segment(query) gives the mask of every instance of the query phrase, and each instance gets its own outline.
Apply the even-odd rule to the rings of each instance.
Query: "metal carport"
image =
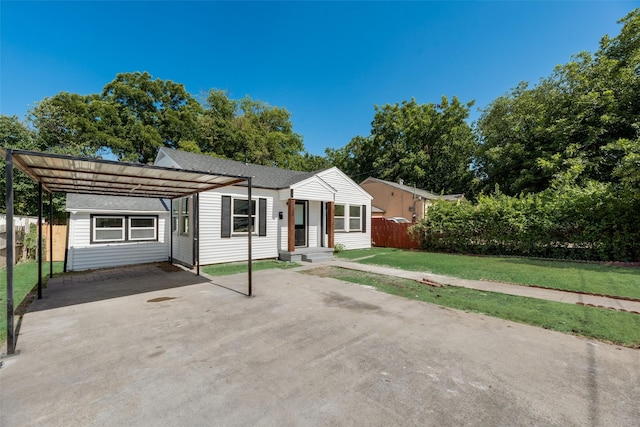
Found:
[[[16,341],[14,325],[13,276],[13,268],[15,262],[13,212],[14,202],[13,179],[13,171],[16,166],[38,184],[39,200],[39,226],[41,231],[42,217],[42,190],[48,192],[50,196],[54,193],[72,193],[170,199],[174,199],[194,195],[194,257],[199,275],[199,260],[198,193],[246,181],[248,185],[247,198],[251,201],[252,193],[251,177],[220,174],[210,171],[187,170],[98,159],[30,151],[0,148],[0,152],[6,161],[6,180],[7,260],[6,275],[7,289],[7,355],[14,354]],[[251,233],[248,233],[248,296],[252,296],[252,274]],[[42,298],[42,246],[40,237],[38,243],[38,298]]]

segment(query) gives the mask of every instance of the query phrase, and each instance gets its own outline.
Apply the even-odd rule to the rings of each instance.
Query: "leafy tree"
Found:
[[[64,154],[87,156],[95,156],[102,151],[109,149],[116,144],[117,139],[114,135],[113,125],[116,118],[115,107],[108,102],[103,100],[97,95],[84,96],[62,92],[54,96],[46,98],[39,102],[30,112],[29,119],[37,131],[37,137],[38,143],[42,150]]]
[[[392,181],[401,179],[418,187],[440,193],[454,193],[469,192],[472,184],[473,176],[471,169],[472,157],[475,150],[475,139],[471,128],[466,122],[472,102],[463,105],[456,96],[450,101],[443,96],[440,104],[418,104],[414,99],[391,105],[375,106],[375,112],[370,135],[366,137],[358,136],[352,139],[346,147],[335,150],[327,150],[327,156],[334,164],[358,181],[370,176]]]
[[[147,72],[119,73],[114,80],[106,85],[102,93],[85,96],[63,92],[41,101],[30,112],[30,120],[38,131],[38,138],[47,151],[79,155],[95,156],[105,153],[112,153],[120,160],[147,163],[153,162],[159,146],[178,148],[181,142],[195,140],[197,136],[197,122],[201,109],[200,104],[187,93],[183,85],[152,78]]]
[[[121,160],[149,163],[153,161],[158,149],[163,146],[177,148],[181,140],[194,140],[197,133],[197,118],[201,110],[200,104],[187,93],[183,85],[167,80],[153,79],[148,72],[120,73],[115,79],[104,87],[101,98],[115,108],[115,114],[100,118],[113,130],[115,137],[112,141],[110,148]]]
[[[264,102],[246,96],[238,101],[230,99],[224,91],[212,89],[207,96],[207,107],[201,117],[199,143],[201,151],[213,155],[256,164],[276,166],[284,168],[300,168],[303,161],[303,147],[302,137],[294,132],[289,113],[285,108],[271,106]]]
[[[620,21],[624,26],[620,35],[614,38],[604,37],[596,55],[585,52],[575,55],[569,63],[557,67],[550,77],[543,79],[531,89],[525,82],[505,95],[494,100],[483,112],[477,127],[480,146],[477,156],[477,167],[485,189],[489,191],[497,185],[507,194],[530,193],[542,191],[550,186],[555,176],[562,173],[578,162],[584,166],[575,184],[580,185],[589,181],[621,183],[634,172],[629,168],[636,164],[640,108],[640,9],[636,9]]]
[[[34,132],[25,125],[15,116],[10,116],[0,115],[0,146],[3,148],[8,148],[30,150],[37,150],[40,148],[37,143]],[[14,167],[14,213],[21,215],[33,215],[37,214],[37,188],[35,182]],[[0,176],[0,211],[6,214],[6,176],[5,171],[6,163],[3,157],[0,161],[0,166],[2,173]]]

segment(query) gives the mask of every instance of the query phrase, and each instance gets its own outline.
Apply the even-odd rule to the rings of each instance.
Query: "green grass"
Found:
[[[537,260],[522,258],[490,257],[470,256],[433,253],[384,248],[371,248],[373,249],[347,251],[336,255],[340,258],[354,260],[363,264],[388,266],[406,270],[427,272],[467,279],[486,280],[549,288],[640,299],[640,268],[611,266],[599,264]]]
[[[28,294],[37,286],[38,280],[38,276],[37,272],[38,266],[36,261],[29,261],[17,264],[14,268],[14,294],[14,311],[18,308]],[[6,312],[6,268],[1,268],[0,273],[0,343],[5,342],[6,338],[7,319]],[[43,283],[46,283],[49,273],[49,263],[43,263]],[[54,274],[62,272],[64,264],[63,262],[54,262]]]
[[[326,267],[307,271],[304,273],[330,277],[353,283],[372,286],[386,293],[457,309],[480,313],[507,320],[538,326],[543,328],[610,342],[633,348],[640,348],[640,315],[631,313],[617,312],[604,309],[569,304],[455,287],[435,288],[407,279],[333,267]]]
[[[221,276],[248,272],[248,267],[247,262],[240,262],[236,263],[229,263],[205,266],[201,269],[207,274],[214,276]],[[301,265],[293,262],[288,262],[272,260],[265,260],[263,261],[254,261],[252,264],[252,270],[257,271],[271,269],[286,269],[298,267]]]

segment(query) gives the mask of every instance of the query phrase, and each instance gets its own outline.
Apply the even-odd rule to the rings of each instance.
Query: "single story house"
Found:
[[[339,244],[348,249],[371,248],[370,220],[372,196],[338,169],[334,167],[316,172],[301,172],[240,162],[166,148],[160,148],[154,165],[179,169],[252,177],[251,222],[248,215],[247,184],[241,183],[174,200],[144,199],[129,197],[80,195],[67,195],[67,209],[69,220],[67,267],[70,271],[157,261],[173,260],[188,266],[243,261],[247,259],[248,230],[252,230],[252,259],[315,260],[331,254],[334,246]],[[198,232],[194,233],[195,222],[194,208],[198,209]]]
[[[370,177],[360,183],[360,186],[368,193],[373,196],[372,204],[384,212],[386,217],[403,217],[411,221],[417,221],[424,217],[430,204],[436,200],[444,200],[455,201],[464,200],[464,194],[439,195],[422,189],[405,185],[401,179],[398,183]]]

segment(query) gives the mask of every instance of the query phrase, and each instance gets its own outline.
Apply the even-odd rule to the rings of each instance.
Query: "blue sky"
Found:
[[[551,74],[554,66],[568,62],[571,55],[583,50],[595,52],[602,35],[616,36],[621,29],[617,21],[639,5],[640,1],[570,2],[542,1],[450,2],[154,2],[150,1],[72,2],[1,1],[0,6],[0,114],[23,117],[36,101],[63,91],[82,94],[97,93],[120,72],[148,71],[152,76],[185,84],[187,91],[200,98],[210,88],[226,89],[233,99],[246,95],[290,110],[295,131],[303,135],[306,149],[315,154],[323,154],[326,147],[340,148],[356,135],[368,135],[375,105],[394,103],[415,98],[419,103],[437,103],[442,95],[475,102],[470,121],[479,117],[479,110],[522,81],[534,82]]]

